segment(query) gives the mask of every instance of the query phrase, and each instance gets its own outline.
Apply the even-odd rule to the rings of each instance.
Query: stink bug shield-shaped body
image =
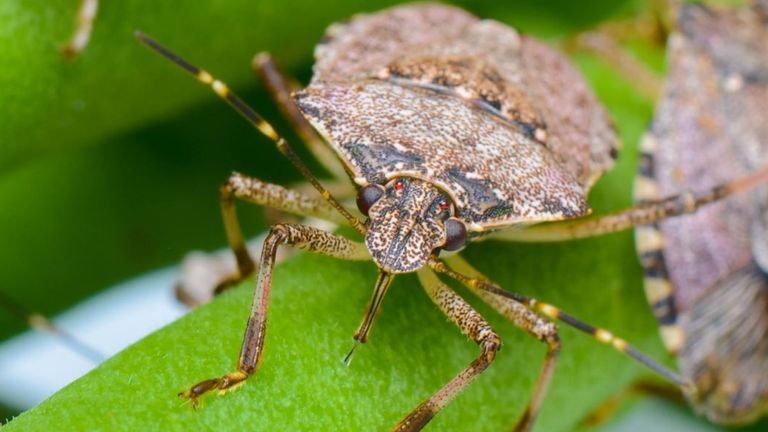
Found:
[[[353,18],[350,22],[332,26],[317,49],[312,83],[282,107],[300,129],[309,121],[335,152],[358,189],[357,204],[367,219],[363,222],[344,208],[308,170],[283,138],[221,82],[139,33],[138,38],[207,84],[277,146],[322,195],[322,199],[306,196],[236,173],[221,188],[221,205],[229,241],[237,259],[239,271],[229,282],[257,273],[254,301],[236,372],[199,382],[180,395],[195,403],[206,391],[227,391],[244,382],[257,369],[263,347],[268,300],[276,250],[285,244],[344,259],[372,259],[380,269],[373,296],[354,339],[365,342],[386,291],[397,273],[416,272],[428,295],[451,320],[482,349],[478,357],[460,373],[396,425],[396,430],[418,430],[494,361],[501,341],[486,320],[438,278],[437,272],[456,279],[529,334],[546,344],[548,349],[533,395],[515,430],[531,430],[553,373],[560,344],[556,327],[542,315],[565,322],[624,353],[679,384],[686,382],[605,330],[596,329],[547,304],[501,289],[456,255],[440,260],[441,250],[459,250],[465,242],[476,239],[553,240],[605,233],[688,211],[728,193],[750,186],[764,177],[766,173],[695,195],[690,194],[586,222],[511,230],[539,222],[572,219],[589,214],[586,192],[617,156],[617,140],[606,114],[577,72],[562,55],[500,23],[477,18],[461,10],[443,5],[417,4]],[[234,211],[234,198],[275,207],[294,213],[347,222],[366,238],[362,244],[303,224],[276,224],[267,235],[258,265],[248,254]],[[284,83],[267,62],[256,64],[279,101],[288,99]],[[305,135],[316,152],[313,136]]]
[[[357,184],[382,183],[401,175],[426,181],[445,191],[456,206],[456,212],[473,234],[524,222],[564,219],[588,214],[585,192],[602,172],[612,165],[617,143],[605,113],[578,74],[561,55],[533,39],[519,35],[514,29],[490,20],[483,21],[456,9],[435,6],[403,8],[330,27],[323,44],[316,49],[317,61],[311,86],[296,94],[296,102],[309,120],[341,156]]]
[[[741,425],[768,413],[768,196],[768,189],[764,185],[750,194],[737,195],[702,209],[698,213],[637,228],[637,246],[645,271],[646,293],[661,327],[661,333],[668,350],[677,355],[682,374],[692,379],[698,391],[688,397],[694,406],[714,422]],[[679,11],[677,30],[670,38],[668,55],[669,75],[651,128],[642,145],[641,167],[636,185],[636,197],[639,201],[654,200],[683,189],[702,189],[750,172],[768,162],[768,1],[748,7],[712,9],[699,5],[686,5]]]

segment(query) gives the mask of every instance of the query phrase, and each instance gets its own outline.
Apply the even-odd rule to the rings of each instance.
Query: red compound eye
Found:
[[[443,210],[448,210],[449,208],[449,204],[445,201],[440,201],[439,204],[440,209]]]
[[[395,189],[399,191],[403,189],[404,186],[402,181],[397,181],[395,184]]]

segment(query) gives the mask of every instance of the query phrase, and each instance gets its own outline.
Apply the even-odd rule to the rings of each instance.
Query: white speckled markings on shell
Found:
[[[311,87],[296,95],[299,105],[318,130],[332,142],[337,150],[345,155],[354,172],[372,183],[380,183],[396,176],[406,175],[424,179],[441,187],[455,199],[461,217],[470,223],[485,224],[489,226],[528,221],[564,219],[585,214],[588,210],[582,186],[567,172],[561,168],[548,149],[482,111],[453,97],[417,88],[409,88],[378,81],[365,81],[358,84],[319,86]]]
[[[589,213],[585,194],[601,173],[612,165],[619,145],[607,115],[576,70],[559,53],[505,25],[489,20],[480,20],[456,8],[434,5],[413,5],[356,17],[351,22],[332,26],[317,49],[313,80],[308,88],[296,94],[296,101],[310,122],[322,133],[359,182],[379,183],[399,175],[409,175],[429,181],[444,189],[455,201],[459,214],[474,231],[501,227],[522,222],[568,219]]]

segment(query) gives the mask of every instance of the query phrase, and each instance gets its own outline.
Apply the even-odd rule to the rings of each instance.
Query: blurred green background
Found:
[[[102,3],[90,44],[80,59],[65,62],[56,51],[71,33],[77,6],[76,0],[6,0],[0,4],[0,166],[0,288],[20,302],[50,316],[114,283],[149,270],[177,263],[187,251],[225,246],[217,202],[217,187],[232,169],[284,184],[299,180],[296,172],[259,135],[208,91],[135,42],[131,33],[138,28],[227,81],[293,142],[298,142],[249,70],[253,53],[270,50],[286,72],[305,81],[309,78],[313,47],[327,25],[357,12],[372,11],[397,2],[340,0],[313,3],[294,0],[203,0],[185,3],[132,0]],[[568,245],[513,246],[491,243],[469,247],[467,256],[485,272],[514,289],[534,294],[626,336],[656,356],[664,358],[641,289],[630,232]],[[582,373],[572,380],[560,377],[560,396],[549,398],[542,422],[564,430],[599,401],[642,373],[640,369],[583,336],[565,331],[566,350],[576,344],[578,355],[565,354],[557,374]],[[509,23],[524,31],[555,41],[615,16],[627,16],[645,7],[643,2],[607,1],[580,2],[523,0],[506,2],[455,2],[478,15]],[[605,178],[595,190],[593,203],[598,212],[629,206],[636,140],[651,115],[652,105],[592,57],[578,56],[576,60],[615,117],[626,146],[616,172]],[[344,333],[351,334],[367,297],[372,270],[364,266],[333,263],[315,257],[301,256],[302,266],[291,266],[299,285],[305,272],[349,271],[348,284],[359,284]],[[406,322],[432,308],[424,296],[409,300],[417,284],[407,278],[388,299],[383,315],[400,314]],[[442,338],[463,345],[459,363],[446,366],[451,375],[476,354],[440,316],[430,318],[441,325]],[[266,228],[261,209],[239,206],[247,233],[256,233]],[[0,339],[8,338],[26,326],[0,309]],[[524,339],[506,324],[497,324],[509,334],[500,362],[519,354],[516,345]],[[633,48],[658,69],[662,62],[661,50],[640,44]],[[499,407],[479,410],[507,413],[508,425],[519,410],[498,399]],[[387,321],[383,318],[373,337],[386,350]],[[534,342],[523,341],[520,350],[531,348],[530,362],[537,362],[543,351]],[[242,311],[233,322],[232,345],[237,346],[244,317]],[[559,408],[581,394],[576,407],[558,422]],[[425,397],[445,376],[426,383],[414,400]],[[523,401],[534,376],[527,376],[525,390],[506,388]],[[248,287],[235,294],[247,307]],[[595,380],[595,392],[575,387]],[[45,411],[49,420],[56,421],[54,406]],[[484,405],[495,395],[476,396]],[[601,371],[618,374],[617,378],[599,376]],[[233,359],[234,348],[223,357]],[[421,332],[418,322],[410,328]]]

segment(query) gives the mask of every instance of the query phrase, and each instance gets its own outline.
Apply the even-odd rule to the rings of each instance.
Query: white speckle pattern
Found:
[[[349,22],[332,26],[317,49],[312,85],[295,97],[305,116],[332,145],[354,176],[379,183],[400,175],[410,175],[433,183],[449,193],[471,230],[499,228],[518,223],[565,219],[589,214],[585,193],[602,172],[612,166],[618,144],[608,117],[580,75],[561,54],[499,22],[478,19],[457,8],[432,4],[418,4],[399,7],[371,15],[356,16]]]
[[[457,205],[461,219],[488,227],[528,221],[554,220],[579,216],[589,212],[582,186],[555,159],[547,149],[499,120],[453,97],[415,88],[408,88],[381,81],[365,81],[364,85],[356,84],[315,85],[295,95],[298,104],[313,125],[345,159],[355,176],[365,177],[369,182],[380,183],[397,176],[411,176],[429,181],[446,191]],[[401,106],[415,107],[412,115],[402,116]]]

